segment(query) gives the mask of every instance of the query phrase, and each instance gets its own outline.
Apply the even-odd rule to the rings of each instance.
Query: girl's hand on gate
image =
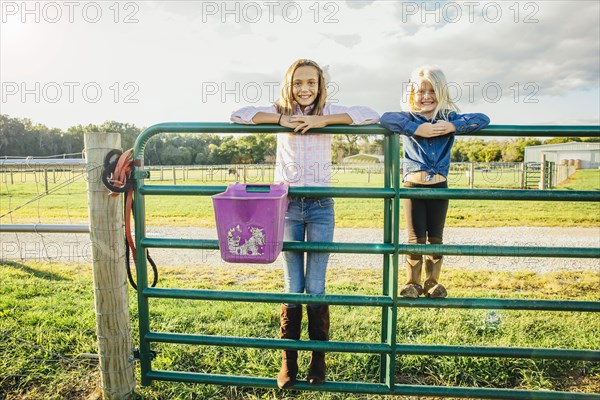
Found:
[[[279,123],[281,126],[293,129],[295,129],[298,127],[299,123],[297,122],[292,122],[292,116],[286,115],[284,115],[281,119]]]
[[[430,123],[424,123],[420,125],[419,125],[417,129],[415,131],[414,135],[426,138],[437,136],[438,135],[434,133],[433,127],[434,125]]]
[[[295,129],[294,127],[295,132],[306,133],[309,129],[316,128],[321,128],[327,126],[327,120],[324,116],[314,115],[299,115],[297,116],[291,116],[290,123],[296,124]]]
[[[430,138],[445,135],[455,131],[456,130],[455,126],[451,123],[446,121],[439,121],[434,124],[428,123],[424,123],[420,125],[415,132],[414,135],[426,138]]]
[[[456,127],[450,122],[441,120],[437,122],[433,125],[433,129],[441,135],[448,134],[456,131]]]

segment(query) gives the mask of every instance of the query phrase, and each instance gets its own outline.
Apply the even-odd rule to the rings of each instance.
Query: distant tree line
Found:
[[[149,140],[145,150],[145,163],[149,165],[195,165],[250,164],[271,163],[275,162],[276,136],[271,134],[262,134],[223,136],[212,134],[160,134]],[[35,124],[28,119],[11,118],[7,115],[0,115],[0,156],[34,156],[41,157],[62,154],[81,153],[84,147],[83,135],[87,132],[121,132],[123,150],[133,147],[136,138],[144,129],[131,124],[114,121],[108,121],[100,125],[91,124],[73,126],[64,131],[57,128],[49,128],[41,124]],[[484,140],[476,137],[466,140],[458,139],[452,149],[451,158],[453,162],[523,162],[525,146],[580,141],[600,141],[600,138],[554,138],[543,141],[533,138],[520,138],[500,140]],[[333,161],[339,163],[344,157],[361,153],[370,154],[383,154],[383,137],[374,135],[341,134],[333,137],[332,147]]]

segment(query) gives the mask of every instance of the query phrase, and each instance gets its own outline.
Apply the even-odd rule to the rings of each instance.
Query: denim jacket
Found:
[[[446,120],[456,126],[456,132],[431,138],[426,138],[413,135],[420,124],[428,122],[435,124],[438,120],[430,120],[420,114],[405,112],[388,112],[383,114],[380,120],[380,124],[392,132],[403,135],[403,145],[405,162],[403,166],[404,174],[419,171],[428,171],[427,180],[431,179],[437,174],[447,177],[449,170],[451,151],[455,138],[455,134],[466,134],[478,131],[486,127],[490,121],[486,115],[478,113],[468,114],[458,114],[450,111]]]

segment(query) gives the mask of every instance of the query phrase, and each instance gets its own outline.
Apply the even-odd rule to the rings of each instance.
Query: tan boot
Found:
[[[447,290],[439,281],[441,270],[443,257],[438,258],[431,256],[425,256],[425,274],[424,291],[428,297],[435,298],[443,298],[447,297]]]
[[[421,285],[420,285],[422,269],[422,265],[423,263],[421,258],[417,259],[413,259],[407,256],[405,262],[406,274],[406,280],[405,285],[400,292],[400,296],[408,298],[416,298],[423,293],[423,289]]]
[[[298,305],[295,307],[288,307],[282,304],[280,308],[280,339],[293,339],[298,340],[300,337],[302,314],[302,306]],[[295,350],[282,350],[282,363],[280,371],[277,377],[277,384],[280,389],[288,388],[294,385],[296,381],[298,370],[297,358],[299,353]]]
[[[320,306],[307,306],[308,322],[308,329],[310,340],[317,340],[328,341],[329,339],[330,317],[328,305],[322,305]],[[325,362],[325,353],[314,351],[311,356],[307,378],[308,383],[314,385],[321,385],[325,380],[326,367]]]

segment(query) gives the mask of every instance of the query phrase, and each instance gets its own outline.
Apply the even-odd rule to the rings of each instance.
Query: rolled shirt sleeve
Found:
[[[380,120],[380,124],[389,130],[395,133],[401,134],[410,137],[412,137],[419,126],[422,122],[418,123],[413,121],[413,119],[410,113],[402,112],[387,112],[382,115]]]
[[[466,134],[478,131],[485,128],[489,125],[490,121],[489,117],[484,114],[478,113],[473,113],[471,114],[453,114],[449,120],[456,128],[456,134]]]
[[[242,124],[255,124],[252,120],[255,115],[260,112],[269,113],[277,113],[277,108],[273,105],[271,106],[254,107],[252,106],[244,107],[232,113],[230,118],[231,122]]]
[[[379,120],[379,114],[370,108],[363,106],[354,106],[348,107],[330,104],[326,104],[323,114],[326,115],[345,114],[344,113],[348,114],[353,121],[351,125],[361,125],[376,124]]]

